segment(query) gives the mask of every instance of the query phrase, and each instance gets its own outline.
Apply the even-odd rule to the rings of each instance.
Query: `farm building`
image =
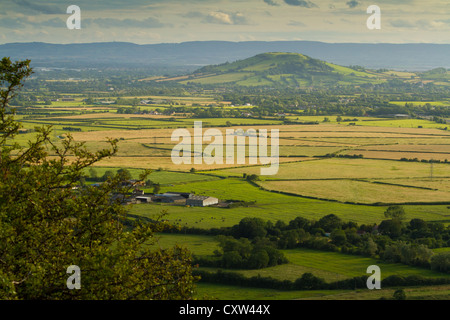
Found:
[[[164,203],[184,204],[186,203],[186,198],[183,197],[178,195],[173,195],[175,196],[165,196],[161,197],[161,202]]]
[[[141,203],[148,203],[152,202],[152,197],[150,196],[137,196],[135,199]]]
[[[181,196],[185,198],[186,199],[188,199],[195,195],[191,193],[187,193],[173,192],[166,192],[165,191],[164,196]]]
[[[219,202],[217,198],[205,196],[192,196],[186,200],[186,205],[203,207],[213,205],[218,203]]]
[[[134,189],[132,193],[133,196],[142,196],[144,195],[144,191],[139,189]]]

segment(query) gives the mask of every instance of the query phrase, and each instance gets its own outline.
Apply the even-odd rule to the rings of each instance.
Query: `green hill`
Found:
[[[225,84],[243,86],[292,86],[296,87],[317,86],[342,85],[357,85],[365,83],[378,83],[387,80],[386,74],[380,74],[360,68],[352,68],[339,66],[296,53],[263,53],[247,59],[234,62],[203,67],[190,75],[188,79],[184,78],[182,83],[192,82],[202,84]]]

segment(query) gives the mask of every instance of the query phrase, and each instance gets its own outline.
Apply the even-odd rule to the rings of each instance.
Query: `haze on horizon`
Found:
[[[215,40],[228,41],[277,41],[306,40],[336,43],[342,42],[363,43],[450,43],[450,2],[446,0],[431,0],[427,1],[411,0],[228,0],[131,0],[127,1],[117,0],[102,1],[96,0],[74,0],[69,1],[53,0],[0,0],[0,43],[24,42],[73,43],[108,42],[130,42],[139,44],[172,43]],[[370,14],[366,13],[367,7],[374,4],[381,8],[382,30],[369,30],[365,25]],[[68,5],[78,5],[81,9],[81,30],[68,30],[65,22],[69,16],[66,12]]]

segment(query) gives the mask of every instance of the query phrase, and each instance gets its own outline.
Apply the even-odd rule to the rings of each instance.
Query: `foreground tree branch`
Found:
[[[161,231],[167,226],[155,219],[156,223],[127,223],[127,209],[120,202],[112,201],[112,194],[124,194],[128,191],[122,186],[125,176],[118,174],[98,187],[81,186],[80,180],[84,175],[84,170],[102,159],[116,155],[118,142],[111,139],[109,148],[90,153],[82,142],[77,142],[69,135],[59,143],[51,141],[51,127],[37,128],[37,137],[25,147],[18,145],[14,140],[21,126],[14,118],[15,110],[8,105],[12,97],[23,85],[24,80],[31,74],[30,61],[11,62],[7,57],[0,61],[0,271],[0,299],[192,299],[195,279],[192,275],[190,253],[184,249],[162,250],[151,246],[154,241],[154,233]],[[81,290],[69,290],[65,284],[69,275],[65,272],[71,264],[81,267]],[[144,171],[142,178],[150,173]]]

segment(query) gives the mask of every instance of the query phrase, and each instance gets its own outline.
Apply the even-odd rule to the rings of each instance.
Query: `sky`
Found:
[[[338,43],[450,43],[450,0],[372,0],[368,1],[362,0],[100,0],[0,0],[0,43],[25,42],[70,43],[115,42],[130,42],[139,44],[176,43],[191,41],[222,40],[235,42],[246,41],[267,41],[306,40]],[[66,9],[71,5],[77,5],[81,11],[81,29],[68,29],[66,22],[71,16]],[[377,5],[381,12],[381,29],[369,29],[366,22],[371,15],[366,9],[372,5]]]

